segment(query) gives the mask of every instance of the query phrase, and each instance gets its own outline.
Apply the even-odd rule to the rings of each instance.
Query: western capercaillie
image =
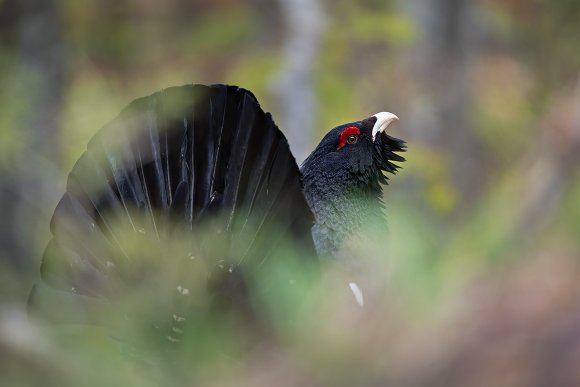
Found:
[[[391,113],[383,112],[361,121],[342,125],[331,130],[304,162],[301,169],[304,185],[304,194],[315,217],[315,222],[312,232],[317,251],[321,255],[333,256],[338,253],[345,239],[361,230],[363,223],[378,213],[382,215],[382,207],[381,196],[382,192],[381,183],[386,185],[387,179],[383,172],[395,173],[399,167],[391,161],[405,161],[403,157],[394,153],[405,149],[404,142],[386,134],[385,130],[392,121],[399,119]]]
[[[29,309],[55,322],[103,322],[90,310],[105,308],[120,294],[139,287],[144,278],[156,278],[158,266],[144,266],[142,256],[149,255],[170,270],[175,280],[168,290],[148,282],[147,292],[188,295],[193,287],[202,288],[211,296],[236,307],[247,302],[248,282],[261,276],[261,270],[269,264],[289,257],[280,250],[291,244],[300,265],[316,263],[316,254],[332,257],[338,253],[344,239],[356,233],[366,215],[381,211],[381,184],[387,182],[383,172],[395,173],[397,166],[391,161],[404,161],[396,152],[405,150],[404,142],[385,134],[385,128],[397,117],[390,113],[380,113],[365,119],[336,127],[328,133],[299,169],[284,136],[276,126],[269,113],[264,113],[252,93],[241,88],[223,85],[191,85],[171,88],[134,101],[92,139],[69,175],[66,191],[56,208],[51,223],[52,238],[42,258],[41,281],[30,294]],[[164,316],[179,322],[184,312],[175,313],[175,306],[168,302],[160,305]],[[72,314],[59,310],[69,304],[74,306]],[[187,303],[179,306],[180,310],[193,307]],[[143,248],[135,253],[135,246]]]

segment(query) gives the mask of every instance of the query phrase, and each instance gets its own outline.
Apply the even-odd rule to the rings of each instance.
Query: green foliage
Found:
[[[351,35],[353,40],[358,44],[379,43],[407,46],[417,41],[418,33],[413,22],[403,15],[394,15],[390,9],[383,12],[364,11],[359,8],[354,8],[351,20],[347,21],[348,30]]]
[[[186,50],[198,55],[220,55],[227,51],[236,49],[242,44],[251,40],[255,33],[255,28],[257,21],[254,14],[247,7],[237,7],[228,9],[216,11],[208,14],[198,23],[193,24],[188,31],[184,34],[178,47]]]

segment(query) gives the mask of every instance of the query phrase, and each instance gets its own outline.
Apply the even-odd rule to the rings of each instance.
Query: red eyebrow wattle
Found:
[[[351,135],[360,135],[360,129],[357,127],[352,126],[354,127],[348,127],[341,133],[340,138],[340,142],[338,147],[337,150],[339,150],[345,146],[347,142],[348,137]]]

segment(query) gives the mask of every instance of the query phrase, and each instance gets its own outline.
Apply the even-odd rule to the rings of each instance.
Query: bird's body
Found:
[[[191,85],[168,89],[135,101],[94,137],[69,175],[67,190],[56,209],[51,224],[53,236],[45,252],[41,268],[42,283],[33,290],[30,300],[31,311],[49,311],[73,298],[72,304],[98,304],[110,302],[145,276],[126,239],[127,230],[145,244],[153,240],[168,244],[173,235],[187,236],[187,247],[176,252],[164,246],[155,257],[166,266],[178,268],[179,284],[173,284],[180,295],[186,294],[201,281],[214,293],[227,293],[225,297],[237,303],[236,293],[245,293],[243,282],[258,277],[268,262],[287,258],[279,249],[290,241],[306,264],[316,260],[315,247],[319,255],[336,255],[343,241],[357,232],[362,223],[382,212],[380,183],[386,182],[382,171],[394,172],[396,168],[391,162],[404,160],[392,152],[404,150],[404,143],[385,134],[384,129],[393,116],[378,115],[332,129],[299,170],[285,138],[268,114],[263,112],[252,93],[238,87],[221,85]],[[72,317],[59,312],[52,320],[69,321]],[[217,250],[208,247],[208,239],[219,240]],[[204,263],[194,266],[189,263],[195,258]]]
[[[403,158],[392,152],[404,150],[404,143],[383,133],[378,136],[372,132],[378,121],[376,116],[368,119],[339,126],[331,131],[305,161],[301,169],[304,181],[304,191],[307,201],[315,216],[315,223],[313,227],[313,237],[318,253],[324,256],[333,256],[337,254],[345,240],[360,233],[364,224],[383,219],[381,196],[382,190],[380,183],[386,183],[383,171],[395,172],[397,167],[390,160],[403,161]],[[357,142],[340,147],[340,139],[337,146],[337,138],[352,127],[360,129]]]

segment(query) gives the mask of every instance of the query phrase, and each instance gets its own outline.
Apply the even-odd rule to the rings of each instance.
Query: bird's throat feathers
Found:
[[[305,197],[315,217],[315,223],[312,230],[317,252],[322,256],[333,256],[339,251],[344,241],[363,232],[365,224],[372,218],[384,222],[383,205],[381,198],[382,192],[378,175],[374,175],[367,170],[358,169],[359,165],[352,169],[337,170],[331,166],[324,171],[324,162],[311,169],[303,168],[303,180]]]

